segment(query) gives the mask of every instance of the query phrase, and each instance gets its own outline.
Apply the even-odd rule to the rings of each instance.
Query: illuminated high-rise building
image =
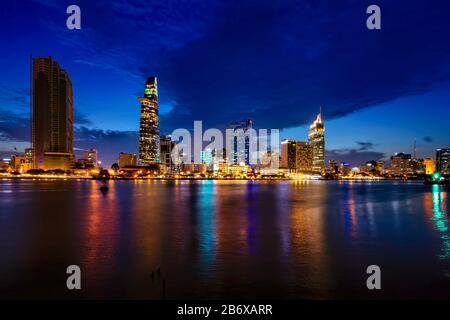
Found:
[[[46,169],[60,169],[67,170],[71,168],[73,160],[73,97],[71,81],[68,74],[65,70],[61,69],[58,63],[50,57],[40,57],[33,59],[32,92],[33,90],[32,103],[32,150],[33,168]]]
[[[149,77],[147,80],[143,97],[139,98],[141,105],[140,121],[139,140],[139,156],[141,165],[146,165],[158,163],[160,162],[160,143],[159,128],[158,105],[157,77]]]
[[[339,168],[338,164],[336,160],[331,159],[330,161],[329,159],[329,173],[333,174],[337,174],[339,172]]]
[[[296,166],[297,172],[311,172],[312,170],[312,162],[313,158],[312,153],[313,149],[309,143],[300,141],[296,141]]]
[[[312,166],[312,172],[323,173],[325,169],[325,136],[324,132],[325,132],[324,124],[322,118],[322,113],[321,111],[317,116],[315,121],[311,124],[309,128],[308,139],[309,144],[312,149],[312,159],[313,157]]]
[[[377,161],[376,164],[376,169],[380,174],[384,174],[385,172],[385,162],[383,161]]]
[[[251,140],[250,134],[252,129],[253,123],[251,119],[248,119],[234,122],[230,125],[230,129],[232,129],[235,135],[233,138],[230,155],[231,155],[231,163],[238,164],[242,162],[246,164],[250,164],[250,138]]]
[[[299,172],[303,173],[312,171],[312,148],[307,142],[291,140],[283,140],[281,143],[281,162],[280,167],[284,169],[288,169],[289,172]]]
[[[25,148],[25,158],[27,162],[32,164],[33,162],[33,148]]]
[[[394,176],[400,176],[414,173],[412,172],[412,168],[411,163],[412,158],[411,154],[406,154],[401,152],[394,154],[391,158],[391,164],[389,170],[389,174],[393,175]]]
[[[121,152],[119,153],[118,162],[118,166],[121,168],[128,166],[136,166],[136,154],[130,153]]]
[[[161,136],[160,139],[160,163],[164,165],[165,165],[167,171],[171,171],[173,167],[172,154],[175,144],[172,140],[170,135],[168,136]]]
[[[281,160],[280,167],[284,169],[288,169],[290,172],[294,172],[296,169],[296,159],[297,155],[296,142],[295,140],[286,140],[288,139],[281,141]]]
[[[85,150],[84,154],[84,158],[88,164],[93,165],[91,166],[97,167],[99,159],[98,158],[98,152],[96,149],[92,149],[92,148],[88,150]]]
[[[214,153],[215,155],[215,150],[208,149],[204,149],[206,150],[201,151],[201,154],[200,159],[201,157],[201,162],[206,164],[208,165],[212,165],[215,158]]]
[[[439,174],[449,175],[450,173],[450,151],[449,147],[444,149],[438,149],[436,152],[436,172],[441,173]]]

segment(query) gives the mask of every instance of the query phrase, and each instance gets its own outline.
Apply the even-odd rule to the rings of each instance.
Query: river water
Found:
[[[292,181],[275,182],[253,181],[109,181],[109,192],[101,193],[97,181],[62,181],[2,180],[0,184],[0,298],[75,298],[164,299],[269,298],[294,299],[424,298],[450,298],[450,268],[449,187],[424,185],[420,183],[386,182]],[[77,264],[81,270],[82,289],[70,291],[66,287],[66,267]],[[378,265],[381,270],[381,290],[368,290],[366,285],[368,265]]]

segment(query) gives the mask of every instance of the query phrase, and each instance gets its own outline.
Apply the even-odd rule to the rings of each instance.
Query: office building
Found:
[[[436,172],[446,175],[450,174],[450,148],[446,148],[444,149],[440,149],[436,150]]]
[[[411,164],[410,162],[412,158],[411,154],[399,153],[397,153],[391,157],[391,164],[389,169],[389,173],[394,176],[401,176],[403,175],[412,174],[412,169]]]
[[[24,153],[25,158],[28,163],[31,163],[31,166],[33,166],[33,149],[31,148],[25,148]]]
[[[329,160],[329,173],[334,174],[338,174],[339,170],[339,168],[338,164],[336,160]]]
[[[425,174],[426,170],[426,167],[424,163],[424,159],[416,158],[412,158],[409,165],[410,171],[411,174],[418,175]]]
[[[312,172],[313,154],[313,150],[311,146],[306,142],[290,140],[283,140],[281,143],[281,161],[280,168],[289,170],[288,172],[297,173]]]
[[[230,129],[232,129],[235,135],[233,137],[232,144],[230,153],[231,157],[231,162],[235,164],[245,163],[246,165],[250,164],[250,133],[252,129],[253,121],[249,119],[234,122],[230,125]]]
[[[313,156],[312,165],[312,171],[318,173],[323,173],[325,169],[325,130],[323,121],[322,116],[322,112],[320,111],[315,120],[309,127],[308,138],[309,145],[312,147],[312,158]]]
[[[343,176],[348,176],[350,173],[352,169],[349,163],[347,162],[341,162],[339,166],[339,173]]]
[[[297,157],[297,145],[296,141],[292,140],[283,140],[281,143],[281,157],[280,168],[289,170],[287,171],[290,172],[295,172],[297,163],[296,159]]]
[[[16,172],[22,173],[26,173],[28,170],[32,169],[32,163],[27,161],[27,159],[25,155],[21,155],[14,154],[11,158],[11,169]]]
[[[313,148],[306,142],[297,141],[296,144],[296,168],[297,172],[310,172],[312,171],[313,161]]]
[[[166,171],[171,171],[169,170],[173,169],[172,153],[175,143],[171,140],[171,136],[161,136],[160,139],[160,163],[165,166]]]
[[[73,97],[71,81],[68,74],[65,70],[61,69],[58,63],[50,57],[39,57],[33,59],[32,100],[32,150],[33,168],[46,169],[60,169],[67,170],[71,168],[73,160]]]
[[[148,165],[158,163],[160,162],[160,144],[159,127],[158,104],[157,77],[149,77],[147,80],[144,91],[144,96],[139,99],[141,106],[140,120],[139,139],[139,159],[141,165]]]
[[[84,151],[84,156],[83,156],[86,161],[86,163],[90,165],[91,166],[97,167],[97,166],[99,163],[98,155],[98,151],[95,149],[89,149]]]
[[[215,160],[214,150],[208,149],[204,149],[206,150],[201,151],[201,154],[200,159],[201,157],[201,162],[206,164],[208,165],[212,165]]]
[[[130,153],[121,152],[119,153],[118,164],[120,168],[122,168],[128,166],[136,166],[137,164],[137,158],[136,154]]]

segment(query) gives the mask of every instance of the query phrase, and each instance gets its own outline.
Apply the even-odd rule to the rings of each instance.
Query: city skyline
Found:
[[[26,148],[20,153],[15,145],[13,154],[26,154],[27,149],[33,149],[33,168],[46,168],[50,169],[63,168],[68,171],[76,161],[73,144],[73,93],[70,78],[66,70],[62,69],[56,60],[49,56],[47,57],[34,57],[32,63],[33,73],[32,78],[33,88],[32,113],[29,120],[32,129],[31,142],[31,148]],[[146,165],[160,163],[160,139],[157,77],[153,76],[147,78],[143,97],[138,97],[141,107],[139,134],[139,165]],[[311,172],[324,173],[326,168],[332,169],[331,165],[326,163],[347,163],[353,166],[363,166],[371,161],[383,161],[387,158],[366,159],[357,163],[353,158],[341,158],[335,154],[327,156],[325,145],[323,116],[322,105],[319,112],[307,131],[308,142],[306,146],[312,156]],[[245,136],[243,153],[238,155],[236,151],[230,150],[232,157],[231,162],[237,164],[239,158],[249,165],[249,139]],[[250,118],[232,122],[228,127],[234,130],[246,130],[252,128],[253,122]],[[49,128],[48,136],[45,141],[43,134],[38,141],[35,128],[44,123],[46,118],[53,124]],[[392,165],[392,159],[399,155],[406,154],[411,159],[421,159],[417,155],[417,142],[415,138],[413,146],[413,156],[404,152],[396,152],[389,156]],[[77,149],[82,156],[77,157],[81,162],[88,159],[84,156],[91,150],[97,151],[97,145],[94,141],[89,149]],[[302,149],[304,142],[286,139],[279,141],[282,148],[283,141],[291,142]],[[120,151],[118,156],[105,166],[119,163],[120,155],[126,153]],[[448,148],[437,148],[435,161],[439,162],[439,150],[447,152]],[[358,142],[363,150],[371,148],[370,143]],[[46,96],[53,96],[57,98],[56,102],[44,101]],[[37,124],[33,119],[39,114],[36,110],[40,110],[41,117]],[[45,108],[49,108],[53,111],[46,116],[43,113]],[[53,120],[53,113],[61,114],[63,118],[58,117]],[[236,149],[238,142],[235,137],[232,148]],[[55,84],[51,81],[55,77],[59,79]],[[36,86],[42,91],[36,94]],[[434,157],[427,156],[422,159],[431,159]],[[283,166],[289,169],[290,165]],[[304,154],[296,156],[304,157]],[[46,164],[43,164],[46,156]],[[96,160],[94,166],[98,166]],[[67,107],[60,104],[65,103]],[[293,165],[298,169],[297,164]],[[64,121],[64,126],[60,123]],[[164,140],[166,136],[161,136]]]
[[[288,318],[314,300],[333,303],[324,309],[341,308],[334,301],[345,302],[342,311],[350,314],[348,302],[391,301],[440,301],[450,298],[450,23],[450,1],[274,0],[83,0],[72,2],[55,0],[13,0],[0,4],[0,260],[0,300],[45,301],[138,301],[152,318],[164,313],[173,318]],[[409,308],[400,304],[401,314]]]
[[[432,10],[431,5],[417,1],[409,2],[410,19],[399,20],[404,14],[401,4],[379,2],[383,12],[383,29],[375,32],[365,29],[365,6],[347,2],[337,6],[332,3],[287,5],[283,3],[257,7],[251,3],[226,5],[220,1],[197,6],[180,20],[176,14],[184,4],[155,11],[155,3],[143,4],[131,1],[126,11],[118,3],[108,6],[81,1],[83,22],[81,30],[70,31],[64,26],[65,6],[49,1],[29,1],[27,11],[11,2],[0,9],[7,14],[1,21],[0,38],[7,45],[1,54],[0,65],[3,71],[0,80],[0,157],[9,156],[15,146],[20,150],[30,146],[29,55],[38,56],[52,55],[70,74],[74,89],[74,147],[77,154],[96,146],[105,164],[112,164],[119,152],[138,153],[139,104],[136,100],[148,75],[156,74],[161,81],[159,100],[162,134],[168,134],[180,124],[189,129],[194,120],[203,120],[208,127],[224,128],[238,119],[253,119],[255,127],[282,128],[280,137],[304,141],[308,127],[319,105],[324,105],[324,116],[327,120],[327,159],[352,161],[355,165],[370,160],[388,159],[398,152],[412,153],[414,140],[417,140],[417,156],[423,158],[435,156],[435,150],[450,146],[450,130],[445,120],[449,116],[450,93],[446,90],[450,79],[447,41],[449,30],[444,10]],[[136,25],[132,23],[151,11],[158,12],[151,22],[146,19]],[[417,24],[412,13],[420,15],[424,25]],[[100,16],[94,17],[89,13],[95,10],[102,7]],[[268,49],[266,44],[271,40],[278,46]],[[251,47],[242,45],[250,38],[254,40]],[[153,40],[140,41],[150,32]],[[112,26],[106,21],[119,20]],[[429,107],[434,112],[427,114]]]

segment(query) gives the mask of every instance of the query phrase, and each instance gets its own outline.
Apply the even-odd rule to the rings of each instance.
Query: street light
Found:
[[[436,172],[433,176],[433,180],[438,181],[436,180],[440,180],[441,176],[440,173]]]

